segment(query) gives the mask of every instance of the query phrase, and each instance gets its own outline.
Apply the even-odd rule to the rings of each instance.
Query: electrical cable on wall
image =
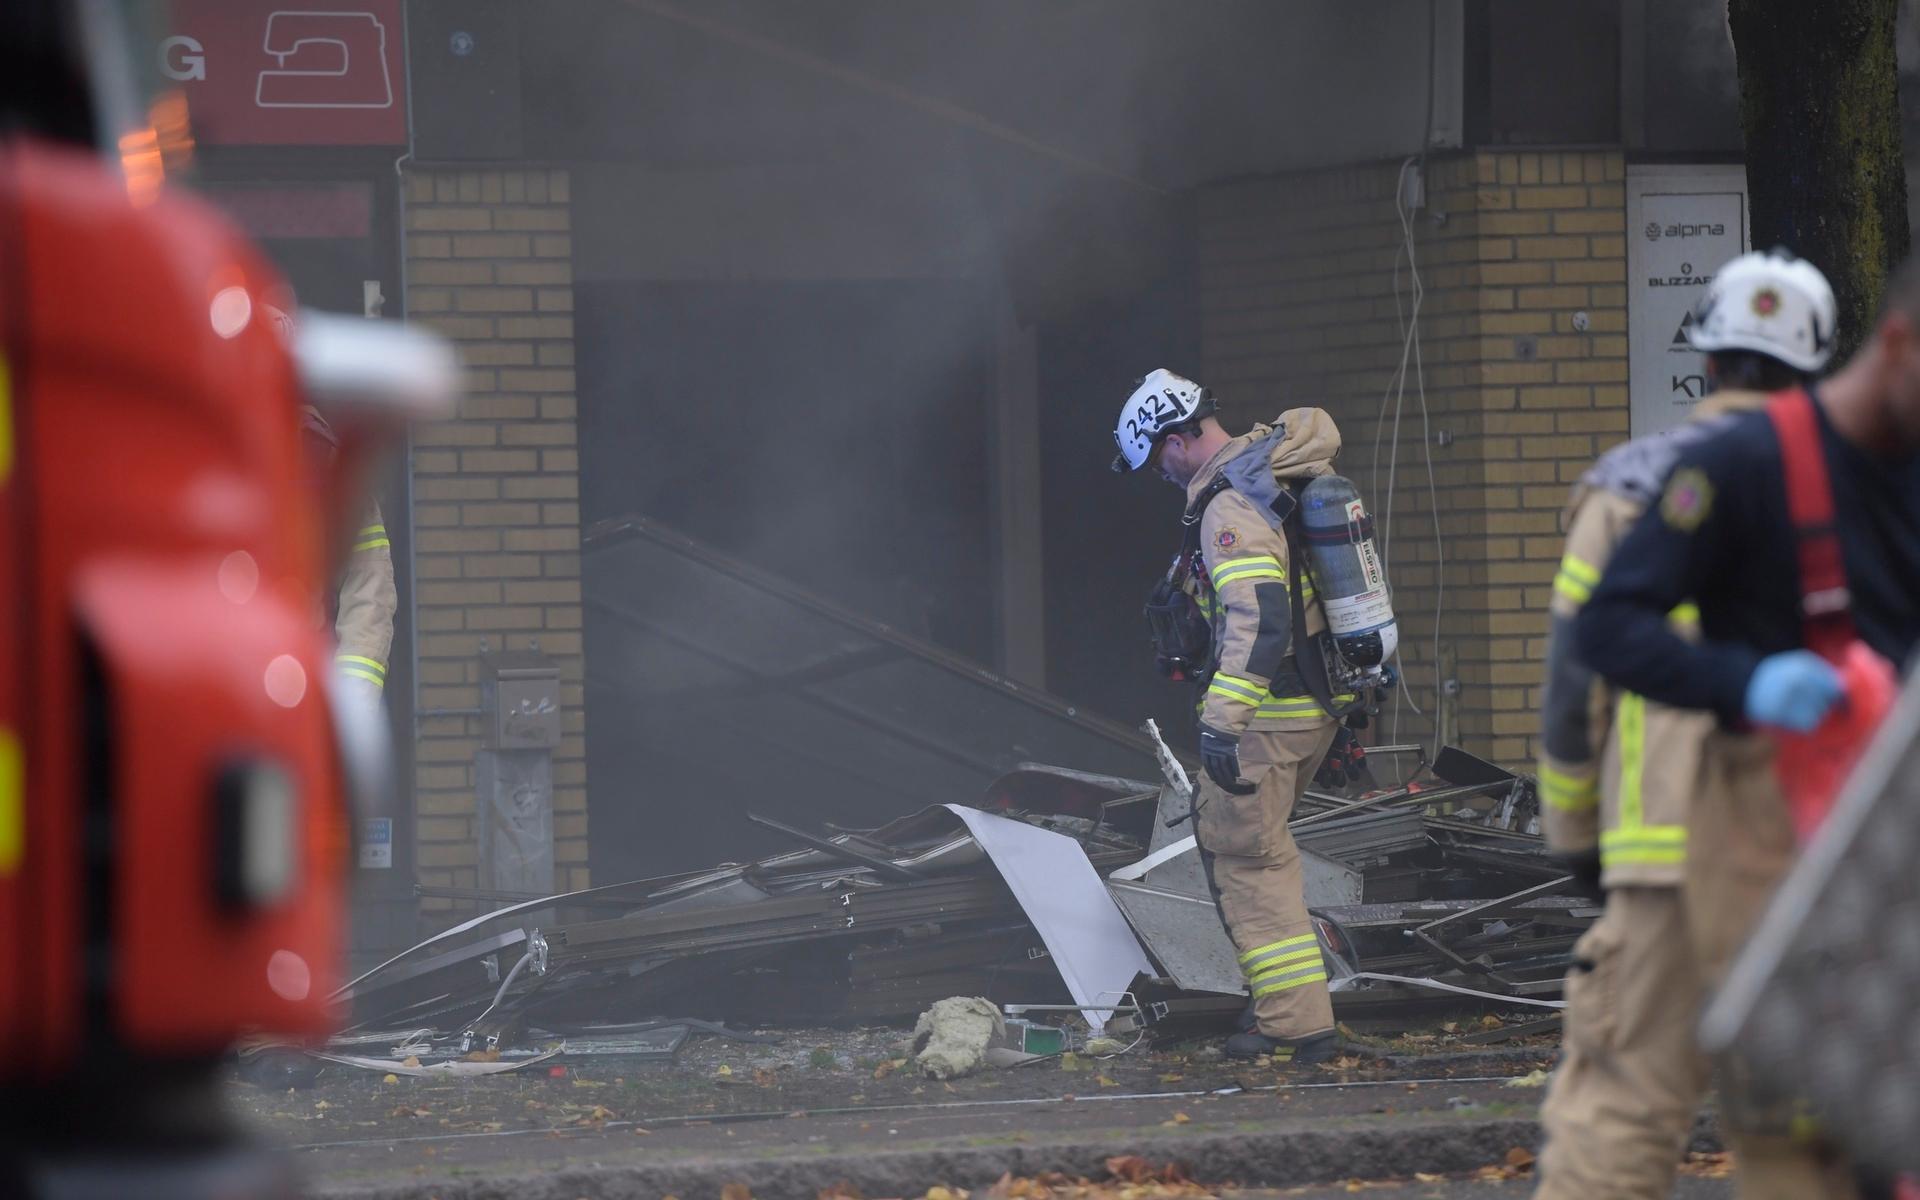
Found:
[[[1419,170],[1420,156],[1410,156],[1402,163],[1396,182],[1396,214],[1403,236],[1394,260],[1392,289],[1403,348],[1395,372],[1389,380],[1377,415],[1370,477],[1377,492],[1380,443],[1389,426],[1387,409],[1392,408],[1391,438],[1382,525],[1383,556],[1387,559],[1389,580],[1395,576],[1392,566],[1396,546],[1392,533],[1397,485],[1397,465],[1400,428],[1409,373],[1413,378],[1421,415],[1423,448],[1434,540],[1435,597],[1431,652],[1437,697],[1441,689],[1439,653],[1441,614],[1444,608],[1444,550],[1438,517],[1437,483],[1432,462],[1430,416],[1425,393],[1423,352],[1419,324],[1425,288],[1419,273],[1413,213],[1407,204],[1408,172]],[[1418,716],[1427,715],[1414,700],[1402,665],[1389,736],[1399,741],[1401,703]],[[1407,264],[1408,303],[1401,305],[1401,259]],[[1433,754],[1439,754],[1441,730],[1435,721]]]
[[[1431,645],[1431,660],[1435,674],[1436,706],[1443,689],[1440,660],[1440,621],[1444,608],[1445,586],[1444,571],[1445,561],[1444,542],[1438,515],[1437,485],[1432,454],[1433,439],[1424,381],[1423,349],[1416,318],[1410,322],[1416,390],[1421,415],[1423,456],[1429,495],[1429,513],[1433,536],[1436,597]],[[1414,228],[1412,212],[1400,203],[1402,224],[1416,297],[1424,298],[1424,286],[1419,279],[1417,265],[1414,259]],[[1434,756],[1439,755],[1441,730],[1436,719],[1434,733]],[[1415,707],[1409,693],[1406,698],[1410,707]],[[1403,675],[1401,692],[1407,693]]]
[[[1385,431],[1388,404],[1393,405],[1392,438],[1382,525],[1383,557],[1388,561],[1388,580],[1394,579],[1392,531],[1400,428],[1409,364],[1413,371],[1422,424],[1422,439],[1434,543],[1435,596],[1431,648],[1436,703],[1433,756],[1441,750],[1442,727],[1437,717],[1437,701],[1443,693],[1440,659],[1440,625],[1445,599],[1444,546],[1438,516],[1437,484],[1432,458],[1430,415],[1425,392],[1423,354],[1418,320],[1424,298],[1424,284],[1419,274],[1413,212],[1408,203],[1410,170],[1425,192],[1427,152],[1432,140],[1435,75],[1433,64],[1437,20],[1430,6],[1428,28],[1428,86],[1420,136],[1420,152],[1403,160],[1396,179],[1395,206],[1403,237],[1393,263],[1392,291],[1402,346],[1400,361],[1384,392],[1376,419],[1369,488],[1378,495],[1378,463],[1381,437]],[[1399,741],[1401,702],[1419,716],[1426,716],[1414,699],[1398,652],[1394,658],[1399,675],[1389,737]],[[1400,286],[1401,257],[1405,257],[1409,282],[1408,304],[1402,308]]]

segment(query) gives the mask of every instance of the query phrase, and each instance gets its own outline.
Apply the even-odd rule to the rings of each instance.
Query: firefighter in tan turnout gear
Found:
[[[335,639],[335,671],[351,700],[376,713],[381,710],[393,637],[398,598],[389,537],[378,504],[369,500],[349,553],[337,591],[322,599],[321,621],[332,621]],[[314,406],[302,406],[302,437],[313,465],[330,464],[338,453],[339,438]],[[288,310],[266,304],[265,313],[283,340],[291,347],[296,335],[296,320]]]
[[[1536,1198],[1667,1198],[1710,1073],[1693,1032],[1716,969],[1713,928],[1722,923],[1701,888],[1690,885],[1691,802],[1703,782],[1703,750],[1716,725],[1712,713],[1669,708],[1609,687],[1576,659],[1572,627],[1620,541],[1659,495],[1679,453],[1726,424],[1730,414],[1763,408],[1773,391],[1802,384],[1826,364],[1835,331],[1832,290],[1816,268],[1778,252],[1745,254],[1722,267],[1711,284],[1688,336],[1704,352],[1714,389],[1677,430],[1636,440],[1605,454],[1576,484],[1567,512],[1565,553],[1555,580],[1539,775],[1548,847],[1608,898],[1604,915],[1576,946],[1567,984],[1563,1055],[1541,1112],[1547,1139]],[[1689,640],[1698,638],[1698,610],[1684,602],[1669,614],[1669,626]],[[1701,829],[1709,856],[1732,850],[1729,838]]]
[[[1296,652],[1296,613],[1308,638],[1327,628],[1304,563],[1293,563],[1277,511],[1294,503],[1289,487],[1332,473],[1341,439],[1331,419],[1322,409],[1299,408],[1232,438],[1216,420],[1214,398],[1197,384],[1163,369],[1148,375],[1129,399],[1118,424],[1116,470],[1151,468],[1186,491],[1188,540],[1168,589],[1190,597],[1212,634],[1200,633],[1193,650],[1203,660],[1166,665],[1181,656],[1161,651],[1168,674],[1201,676],[1211,667],[1199,718],[1204,777],[1195,789],[1195,837],[1249,989],[1257,1027],[1228,1039],[1228,1055],[1309,1063],[1333,1057],[1338,1045],[1322,953],[1305,905],[1301,859],[1286,822],[1334,739],[1338,723],[1310,690]],[[1156,593],[1158,603],[1181,596]]]
[[[397,610],[397,592],[390,541],[377,503],[370,502],[358,529],[337,590],[329,605],[335,636],[336,673],[344,679],[350,695],[367,707],[378,709],[383,696]],[[317,460],[330,458],[338,446],[334,435],[317,410],[308,405],[303,411],[303,434]]]

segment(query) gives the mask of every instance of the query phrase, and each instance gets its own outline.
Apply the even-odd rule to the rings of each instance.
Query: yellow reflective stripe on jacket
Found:
[[[1538,767],[1538,779],[1542,800],[1554,809],[1567,812],[1583,812],[1596,806],[1599,801],[1599,779],[1593,775],[1581,776],[1559,771],[1543,763]]]
[[[1211,568],[1210,574],[1216,589],[1222,588],[1228,583],[1246,579],[1267,578],[1285,581],[1278,558],[1270,555],[1258,555],[1224,561]]]
[[[1208,693],[1216,694],[1257,706],[1265,696],[1265,689],[1253,681],[1217,672],[1208,687]]]
[[[1287,719],[1315,717],[1325,715],[1321,705],[1311,696],[1300,696],[1280,697],[1268,696],[1259,703],[1255,714],[1256,718],[1274,718]]]
[[[357,535],[354,547],[355,552],[391,546],[384,524],[373,524],[362,528]]]
[[[1592,589],[1600,579],[1600,569],[1571,554],[1567,554],[1562,559],[1559,570],[1554,579],[1553,586],[1556,592],[1576,604],[1583,604],[1590,598]]]
[[[1284,720],[1317,718],[1327,715],[1320,703],[1310,695],[1275,696],[1259,683],[1249,679],[1218,673],[1209,685],[1207,692],[1255,706],[1254,719],[1277,719]],[[1334,697],[1335,706],[1352,702],[1356,698],[1350,694]]]
[[[1281,953],[1309,945],[1317,946],[1317,936],[1310,932],[1253,948],[1240,954],[1238,961],[1244,971],[1253,969]]]
[[[1603,866],[1630,865],[1681,865],[1686,861],[1687,831],[1684,826],[1641,826],[1636,828],[1602,831],[1600,846]]]
[[[1689,833],[1684,825],[1646,825],[1633,828],[1602,831],[1601,842],[1603,847],[1611,845],[1618,846],[1641,845],[1653,847],[1685,847]]]
[[[1672,608],[1667,616],[1672,623],[1683,625],[1697,625],[1700,620],[1700,611],[1697,605],[1691,602],[1685,602]]]
[[[1643,866],[1684,866],[1686,862],[1686,852],[1684,847],[1668,849],[1603,849],[1601,853],[1602,871],[1614,867]]]
[[[384,688],[387,673],[385,665],[377,660],[365,656],[349,654],[337,654],[334,660],[343,673],[372,683],[379,687]]]
[[[1263,580],[1272,580],[1284,583],[1285,575],[1277,569],[1268,567],[1259,567],[1229,572],[1223,572],[1215,577],[1215,588],[1219,589],[1233,583]]]

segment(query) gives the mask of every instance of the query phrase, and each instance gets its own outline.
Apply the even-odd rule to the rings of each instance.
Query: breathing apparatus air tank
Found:
[[[1352,482],[1338,474],[1314,478],[1301,492],[1302,522],[1313,579],[1338,655],[1363,678],[1381,675],[1397,648],[1398,630],[1385,573],[1373,540],[1373,524]]]

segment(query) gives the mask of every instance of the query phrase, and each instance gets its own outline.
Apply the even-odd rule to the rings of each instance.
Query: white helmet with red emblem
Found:
[[[1693,348],[1708,353],[1741,350],[1769,356],[1805,373],[1821,371],[1831,357],[1837,325],[1837,306],[1829,282],[1816,267],[1781,248],[1746,253],[1728,262],[1716,273],[1694,311],[1687,338]]]

